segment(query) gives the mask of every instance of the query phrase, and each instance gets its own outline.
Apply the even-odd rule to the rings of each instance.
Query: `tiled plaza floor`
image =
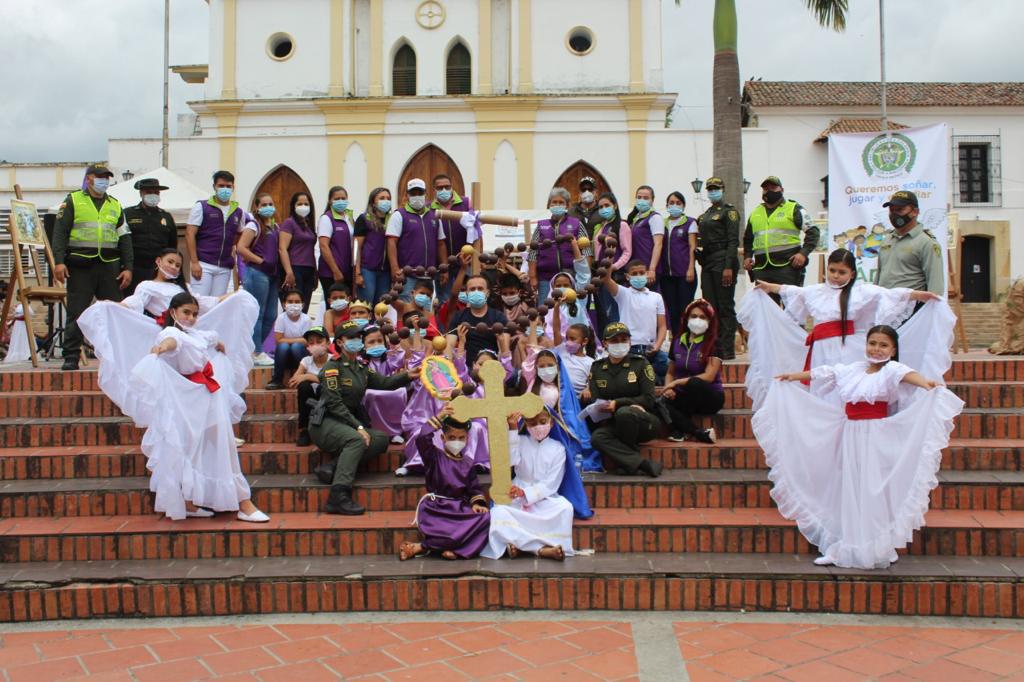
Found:
[[[897,619],[899,625],[886,625],[883,619],[855,619],[694,614],[615,614],[612,619],[578,618],[563,614],[524,613],[508,615],[425,618],[421,615],[364,618],[364,622],[332,622],[328,615],[210,621],[169,620],[69,625],[65,623],[0,629],[0,679],[11,682],[85,678],[92,680],[185,681],[202,679],[316,682],[320,680],[565,680],[719,681],[741,679],[842,682],[846,680],[1024,680],[1024,628],[1016,623],[977,624],[973,627],[957,626],[955,621]]]

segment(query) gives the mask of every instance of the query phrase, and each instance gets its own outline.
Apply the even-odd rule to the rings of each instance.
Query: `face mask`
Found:
[[[912,219],[909,215],[905,216],[890,212],[889,215],[889,221],[895,228],[900,229],[904,227],[910,223]]]
[[[348,339],[344,341],[344,348],[347,352],[352,353],[357,353],[363,350],[364,346],[363,342],[359,339]]]
[[[157,268],[164,277],[164,279],[178,279],[178,275],[182,274],[180,269],[176,272],[172,270],[166,270],[161,266],[158,265]]]
[[[409,205],[413,210],[418,211],[423,209],[425,205],[425,196],[409,196]]]
[[[467,296],[468,304],[474,308],[482,308],[486,303],[486,295],[483,291],[475,290],[477,291],[468,292]]]
[[[437,198],[440,203],[445,203],[449,202],[452,198],[453,194],[452,190],[442,190],[437,192]]]
[[[698,336],[704,334],[707,330],[709,326],[708,321],[700,318],[690,318],[687,323],[687,326],[691,333]]]
[[[651,203],[646,199],[636,199],[636,207],[637,213],[646,213],[651,210]]]
[[[371,357],[377,358],[385,354],[386,348],[382,345],[375,346],[366,348],[366,354]]]
[[[302,311],[302,305],[298,303],[294,304],[286,304],[284,307],[287,314],[291,317],[297,317]]]
[[[336,200],[331,203],[331,207],[334,212],[338,213],[342,213],[346,211],[349,204],[348,200]]]
[[[376,205],[378,211],[385,214],[391,211],[392,207],[392,202],[389,200],[379,200]]]
[[[450,440],[445,442],[445,449],[453,455],[458,455],[462,452],[466,445],[466,441],[460,440]]]
[[[365,328],[369,324],[370,320],[368,319],[357,318],[353,318],[353,320],[357,326],[361,329]]]
[[[335,311],[341,311],[347,308],[349,304],[348,300],[343,298],[331,300],[330,305],[331,309]]]
[[[550,212],[552,216],[556,218],[560,218],[564,216],[567,212],[567,208],[564,206],[557,205],[550,207]]]
[[[592,203],[594,200],[594,192],[586,191],[581,194],[581,201],[586,204]]]
[[[607,350],[610,356],[617,359],[624,357],[628,354],[630,347],[629,343],[619,343],[615,344],[607,344]]]
[[[327,347],[322,344],[308,346],[308,349],[313,358],[321,358],[327,354]]]
[[[580,343],[572,341],[565,341],[565,349],[569,354],[574,355],[579,352],[582,346]]]
[[[644,288],[647,284],[647,277],[644,275],[637,275],[629,277],[630,284],[633,288],[639,290]]]
[[[765,191],[763,194],[763,199],[766,204],[777,204],[782,198],[784,194],[780,191]]]
[[[847,283],[841,284],[829,282],[828,285],[830,288],[838,290],[844,289]]]
[[[610,206],[602,207],[598,210],[599,217],[605,221],[611,220],[614,215],[615,211],[614,207]]]
[[[710,201],[715,202],[720,202],[723,198],[723,190],[719,189],[715,189],[713,190],[708,190],[707,194]]]
[[[527,426],[527,430],[533,439],[539,442],[548,437],[552,427],[552,423],[548,422],[547,424],[531,426]]]
[[[883,364],[891,360],[891,355],[881,359],[874,358],[865,351],[865,358],[869,363],[874,364]]]
[[[94,179],[92,186],[94,190],[99,193],[104,193],[108,190],[110,183],[110,178],[100,178],[98,177]]]
[[[667,212],[671,218],[675,219],[683,215],[684,210],[682,206],[676,205],[669,205],[667,208]]]
[[[417,329],[416,332],[422,337],[426,337],[427,333],[427,329]]]
[[[502,300],[506,306],[514,306],[520,302],[520,297],[517,293],[516,295],[503,295]]]
[[[220,202],[225,202],[229,201],[233,193],[233,189],[229,187],[220,187],[215,189],[215,194],[217,198]]]
[[[262,217],[266,218],[273,217],[275,213],[275,208],[272,204],[267,206],[262,206],[258,208],[258,214]]]
[[[142,196],[142,201],[144,205],[151,208],[155,207],[159,204],[160,200],[160,196],[157,194],[147,194]]]
[[[466,292],[459,292],[458,297],[459,302],[465,305],[468,304],[468,296]]]
[[[541,380],[547,383],[551,383],[558,376],[558,368],[553,366],[540,368],[537,369],[537,374]]]
[[[430,296],[423,294],[416,294],[414,298],[416,304],[420,307],[426,309],[430,308],[432,300]]]
[[[189,320],[183,319],[178,318],[172,314],[172,318],[177,326],[182,329],[185,330],[191,329],[195,323],[195,318]]]
[[[296,215],[304,218],[308,216],[310,212],[310,205],[295,205],[295,211]]]

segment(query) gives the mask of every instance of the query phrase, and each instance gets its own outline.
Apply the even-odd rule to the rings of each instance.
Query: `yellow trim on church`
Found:
[[[233,99],[237,97],[236,84],[237,27],[237,7],[236,0],[224,0],[223,9],[223,34],[222,47],[223,51],[222,60],[223,69],[222,80],[222,99]]]
[[[330,45],[330,79],[328,91],[328,95],[332,97],[340,97],[345,95],[344,80],[344,46],[345,42],[342,38],[344,34],[344,0],[330,0],[329,31],[328,41]]]
[[[629,0],[629,69],[630,75],[629,92],[638,93],[645,91],[644,78],[644,65],[643,16],[643,0]]]
[[[371,4],[370,11],[370,39],[369,43],[370,59],[370,81],[369,96],[374,97],[379,97],[384,95],[383,75],[384,35],[383,27],[384,23],[384,0],[370,0]]]
[[[505,140],[509,141],[515,151],[517,162],[517,204],[523,206],[532,205],[533,195],[534,142],[537,112],[543,99],[539,97],[496,96],[467,98],[466,102],[475,113],[477,126],[477,173],[481,186],[480,208],[484,210],[494,208],[494,161],[498,146]]]
[[[647,134],[651,109],[658,99],[658,95],[627,95],[618,97],[626,112],[626,119],[629,153],[629,179],[631,191],[640,185],[646,183],[647,167]]]
[[[519,34],[518,48],[519,78],[517,93],[527,95],[533,93],[532,70],[532,0],[519,0],[518,30]]]
[[[366,100],[334,100],[324,99],[314,103],[323,112],[327,139],[327,173],[329,184],[344,184],[344,163],[347,152],[352,143],[358,142],[362,147],[367,163],[367,186],[385,186],[383,179],[383,148],[385,120],[391,101],[386,99]]]
[[[493,91],[492,80],[492,11],[491,0],[478,0],[479,22],[479,40],[477,52],[477,86],[476,95],[491,95]]]

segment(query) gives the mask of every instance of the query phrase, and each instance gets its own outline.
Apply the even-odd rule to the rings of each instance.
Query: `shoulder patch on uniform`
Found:
[[[338,376],[340,370],[336,369],[325,369],[324,372],[325,377]]]
[[[738,212],[734,210],[730,210],[728,213],[728,216],[730,220],[738,220],[739,216]]]
[[[330,377],[326,377],[326,385],[329,390],[338,390],[338,380],[336,376],[332,376]]]
[[[648,364],[645,369],[645,376],[648,380],[655,381],[655,375],[652,365]]]
[[[937,241],[932,243],[932,249],[933,251],[936,256],[941,256],[941,248]]]

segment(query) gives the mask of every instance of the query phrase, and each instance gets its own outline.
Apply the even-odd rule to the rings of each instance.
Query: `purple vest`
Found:
[[[653,211],[644,217],[636,220],[631,226],[632,248],[631,260],[637,259],[649,265],[653,253],[654,241],[650,227],[650,218],[657,213]]]
[[[466,229],[462,227],[458,220],[453,220],[447,219],[439,221],[443,227],[445,234],[445,239],[449,255],[457,254],[462,247],[468,243],[468,237]],[[473,210],[472,205],[469,199],[465,197],[459,197],[460,201],[452,203],[450,210],[457,211],[468,212]],[[444,208],[435,201],[433,208]]]
[[[432,209],[421,216],[404,207],[399,209],[402,219],[402,233],[398,240],[397,247],[398,263],[400,267],[409,266],[418,266],[429,267],[438,265],[437,253],[439,224]]]
[[[260,265],[246,264],[247,267],[254,267],[270,277],[276,277],[278,273],[279,259],[279,233],[276,224],[271,231],[266,233],[261,232],[257,234],[250,248],[253,253],[264,259]]]
[[[539,243],[545,240],[554,240],[556,236],[556,231],[549,218],[537,223],[536,239],[538,244],[536,267],[538,279],[545,282],[559,272],[566,270],[572,271],[574,258],[572,246],[570,242],[555,243],[547,248],[541,247]],[[557,230],[557,235],[567,235],[578,236],[581,225],[577,218],[566,215],[559,224]]]
[[[218,205],[213,205],[208,201],[203,201],[201,205],[203,213],[203,222],[198,228],[196,235],[196,246],[198,259],[202,262],[230,269],[233,265],[232,253],[239,227],[244,216],[244,211],[239,207],[229,214],[225,223],[224,214]]]
[[[330,241],[330,250],[336,264],[343,274],[345,282],[352,282],[352,269],[353,265],[352,250],[352,233],[347,220],[343,217],[338,220],[334,211],[329,209],[325,214],[331,219],[333,231]],[[318,273],[320,277],[328,278],[332,276],[330,268],[321,254],[319,261]]]
[[[691,377],[703,373],[706,367],[700,361],[700,355],[704,343],[714,343],[714,340],[708,339],[693,343],[688,347],[682,343],[682,335],[690,336],[688,331],[674,339],[672,346],[674,360],[673,373],[674,378]],[[723,388],[720,371],[710,385],[714,390],[722,392]]]
[[[386,271],[386,237],[384,228],[378,230],[373,228],[367,220],[366,232],[360,253],[361,270],[380,272]],[[385,226],[389,217],[385,216],[384,221]],[[364,214],[364,221],[367,219]]]
[[[689,232],[696,227],[693,217],[688,217],[684,222],[670,228],[667,220],[665,227],[666,232],[664,237],[662,254],[657,269],[657,273],[675,277],[685,277],[691,258],[689,242]]]

